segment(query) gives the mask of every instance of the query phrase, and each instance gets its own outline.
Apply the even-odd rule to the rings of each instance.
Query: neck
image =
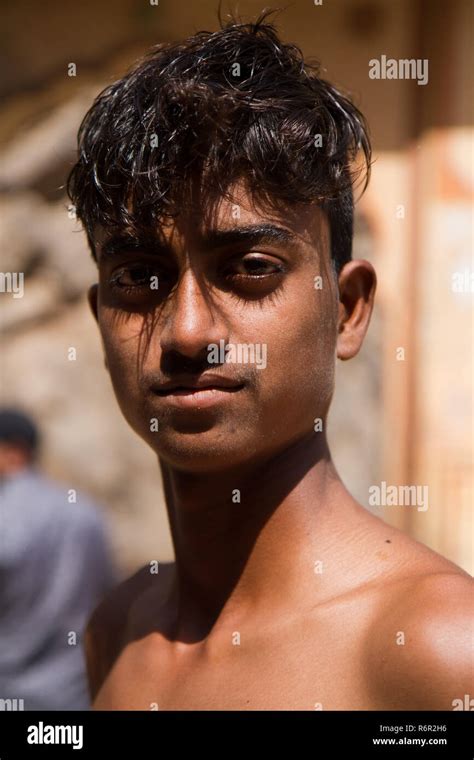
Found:
[[[247,471],[200,474],[178,471],[160,462],[175,553],[176,567],[172,594],[177,611],[177,635],[184,639],[206,635],[216,622],[239,620],[246,614],[270,615],[291,602],[291,610],[297,610],[307,591],[306,579],[314,584],[314,564],[321,556],[328,541],[335,541],[338,521],[334,506],[340,503],[344,489],[333,467],[326,440],[312,435],[296,442],[277,455]]]

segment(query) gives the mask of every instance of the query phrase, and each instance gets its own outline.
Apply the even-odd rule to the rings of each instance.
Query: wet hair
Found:
[[[220,29],[214,32],[201,31],[183,41],[156,45],[129,73],[100,92],[78,129],[78,159],[67,180],[68,194],[85,229],[94,256],[93,230],[96,223],[106,228],[127,227],[131,233],[155,228],[162,220],[178,216],[194,196],[198,178],[200,204],[228,196],[233,183],[243,179],[253,198],[273,206],[316,202],[327,213],[331,235],[331,259],[337,272],[352,256],[354,188],[362,176],[364,190],[370,175],[371,148],[365,118],[349,99],[320,76],[320,64],[306,62],[300,49],[294,44],[284,44],[267,18],[272,11],[266,10],[252,23],[239,23],[234,17],[224,24],[219,15]]]

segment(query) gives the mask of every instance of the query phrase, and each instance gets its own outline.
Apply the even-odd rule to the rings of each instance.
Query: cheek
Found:
[[[140,358],[143,354],[144,335],[136,315],[125,315],[116,316],[112,310],[105,310],[100,317],[99,323],[105,355],[107,359],[108,369],[115,394],[124,415],[131,423],[140,398],[138,373],[140,372],[141,362]]]
[[[128,377],[136,363],[131,358],[136,357],[139,337],[138,331],[134,329],[132,320],[128,320],[122,316],[116,318],[113,312],[107,311],[100,319],[99,324],[105,353],[108,361],[109,369],[112,377],[120,373]]]
[[[336,337],[337,327],[331,302],[327,303],[315,301],[313,293],[307,293],[304,298],[294,299],[291,309],[278,311],[271,323],[280,325],[277,331],[268,332],[267,368],[259,372],[260,386],[259,397],[263,408],[268,409],[268,417],[281,428],[295,432],[312,429],[316,417],[325,418],[334,389]]]

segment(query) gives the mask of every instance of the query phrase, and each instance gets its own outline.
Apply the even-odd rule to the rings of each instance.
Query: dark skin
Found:
[[[111,236],[107,230],[96,230],[99,283],[91,288],[88,299],[101,331],[107,366],[120,407],[129,424],[156,452],[162,474],[176,560],[153,574],[147,565],[117,589],[95,612],[86,631],[86,654],[94,709],[383,709],[452,709],[452,700],[473,692],[471,649],[472,579],[458,567],[370,514],[347,492],[331,460],[326,438],[326,419],[333,391],[335,359],[348,360],[358,352],[369,324],[377,278],[370,263],[359,259],[347,263],[337,278],[331,272],[328,224],[315,206],[282,211],[262,208],[239,183],[231,202],[223,199],[211,213],[189,211],[185,221],[164,225],[152,246],[105,255]],[[209,371],[233,379],[239,388],[225,391],[209,404],[159,394],[160,383],[185,376],[195,379]],[[261,370],[250,364],[206,365],[207,345],[221,341],[234,344],[267,344],[267,366]],[[209,231],[273,224],[291,234],[289,239],[209,243]],[[158,273],[159,290],[144,286],[126,292]],[[314,276],[323,276],[323,289],[314,289]],[[315,431],[315,419],[322,419],[322,430]],[[199,397],[209,402],[211,390]]]
[[[32,453],[27,446],[19,443],[4,441],[0,443],[0,479],[7,476],[15,474],[32,465],[33,461],[33,457]]]

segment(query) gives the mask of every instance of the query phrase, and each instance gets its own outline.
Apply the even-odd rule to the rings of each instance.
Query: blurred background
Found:
[[[472,573],[472,244],[473,240],[472,1],[463,0],[295,0],[274,19],[282,37],[321,61],[327,78],[351,93],[371,125],[375,159],[370,187],[358,205],[354,255],[372,260],[379,277],[377,305],[365,346],[356,359],[338,366],[337,390],[330,422],[330,440],[336,465],[352,493],[368,507],[370,485],[428,485],[430,506],[424,513],[413,507],[371,507],[374,511]],[[1,26],[0,223],[2,272],[25,272],[25,298],[1,293],[1,402],[30,412],[42,430],[41,467],[67,489],[80,489],[101,506],[117,564],[123,577],[151,560],[167,561],[173,554],[155,456],[128,427],[117,407],[103,363],[98,333],[86,304],[86,289],[96,276],[86,243],[61,187],[74,159],[76,134],[81,119],[96,93],[123,73],[152,44],[182,38],[200,30],[217,30],[217,0],[81,0],[3,1]],[[429,60],[429,83],[421,86],[414,80],[370,80],[369,60],[383,55],[395,59],[418,58]],[[266,5],[254,0],[239,0],[238,11],[246,22],[253,19]]]

